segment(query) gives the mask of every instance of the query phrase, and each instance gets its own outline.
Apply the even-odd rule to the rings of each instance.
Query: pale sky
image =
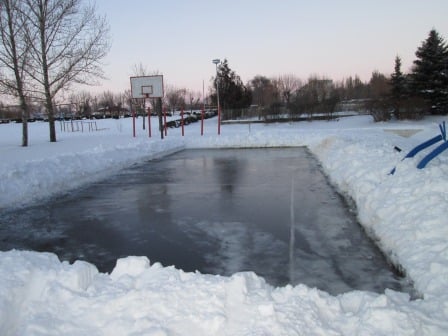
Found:
[[[126,1],[106,0],[96,0],[97,14],[106,16],[111,28],[112,47],[104,62],[104,69],[108,80],[103,81],[101,86],[89,88],[97,93],[108,90],[117,93],[129,89],[134,66],[141,63],[150,71],[157,71],[164,76],[164,84],[201,92],[204,80],[207,93],[211,77],[215,75],[215,66],[211,61],[216,58],[227,59],[230,67],[246,83],[256,75],[274,77],[284,74],[293,74],[305,81],[311,75],[323,76],[335,80],[357,75],[364,81],[369,80],[372,72],[377,70],[387,75],[393,72],[395,56],[402,57],[402,72],[409,72],[416,50],[427,37],[430,30],[435,28],[444,39],[448,40],[448,0],[233,0],[130,0]]]

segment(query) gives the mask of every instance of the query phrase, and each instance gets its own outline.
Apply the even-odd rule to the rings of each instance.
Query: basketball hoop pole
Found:
[[[204,83],[204,79],[203,81],[203,91],[202,96],[203,100],[203,104],[201,112],[201,136],[203,136],[204,126],[204,118],[205,102],[205,96]]]
[[[145,99],[144,97],[142,103],[140,103],[140,108],[141,110],[143,107],[143,112],[141,113],[142,117],[142,122],[143,130],[147,129],[145,127]]]
[[[218,135],[220,135],[220,130],[221,122],[220,124],[221,118],[220,100],[219,97],[219,81],[218,64],[222,63],[221,62],[220,59],[215,59],[211,62],[214,63],[216,67],[216,88],[217,96],[218,122]]]
[[[150,110],[150,105],[148,105],[147,111],[148,115],[147,113],[148,121],[148,135],[150,139],[151,137],[151,127]],[[144,106],[144,110],[146,107],[146,100],[149,99],[149,94],[146,94],[146,96]]]
[[[166,113],[167,115],[166,107],[163,108],[164,125],[164,133],[166,137],[167,135],[167,118],[165,117],[167,117]]]
[[[132,98],[130,101],[130,105],[132,116],[132,120],[133,136],[135,139],[136,135],[136,114],[135,107],[134,107],[136,104],[135,99]]]
[[[205,108],[203,105],[201,112],[201,136],[203,136],[204,132],[204,118]]]
[[[181,112],[181,133],[183,137],[184,135],[184,108],[182,105]]]
[[[164,95],[163,84],[163,75],[155,75],[153,76],[142,76],[130,77],[131,91],[132,98],[136,104],[139,103],[143,108],[143,129],[145,129],[145,123],[146,101],[148,99],[157,99],[154,106],[157,112],[159,119],[159,126],[161,134],[161,138],[163,139],[164,132],[162,116],[162,99]],[[148,104],[148,134],[151,138],[151,110]]]
[[[133,136],[135,139],[136,135],[136,128],[135,121],[136,115],[135,117],[135,112],[133,109],[132,113],[133,127]],[[131,110],[132,108],[132,103],[131,105]]]

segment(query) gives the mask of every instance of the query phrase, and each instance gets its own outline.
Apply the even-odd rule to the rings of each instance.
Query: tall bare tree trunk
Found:
[[[20,3],[13,0],[3,0],[1,4],[3,5],[1,18],[1,37],[2,49],[0,53],[0,62],[14,74],[14,79],[9,81],[7,79],[2,80],[0,84],[15,96],[19,98],[22,121],[22,147],[28,146],[28,124],[29,110],[24,90],[24,81],[22,75],[24,67],[28,66],[26,58],[28,47],[23,38],[21,39],[19,34],[21,25],[20,11],[18,7]]]
[[[26,102],[24,97],[20,97],[21,102],[22,118],[22,146],[27,148],[28,144],[28,119],[29,115],[28,106]]]
[[[39,19],[39,28],[40,38],[41,56],[43,79],[43,83],[45,98],[45,106],[48,114],[49,124],[50,142],[56,142],[56,136],[54,114],[50,82],[49,79],[49,72],[47,56],[47,52],[46,23],[46,17],[44,5],[44,1],[39,1],[39,10],[40,14]]]

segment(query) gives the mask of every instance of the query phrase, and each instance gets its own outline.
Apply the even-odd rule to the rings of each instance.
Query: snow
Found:
[[[159,157],[188,148],[307,146],[320,161],[326,173],[337,188],[356,203],[360,221],[391,260],[402,268],[413,281],[420,298],[412,301],[408,294],[387,290],[383,294],[355,291],[336,296],[302,285],[274,288],[252,272],[238,273],[228,277],[191,273],[154,263],[143,256],[130,256],[119,260],[111,274],[99,273],[95,266],[82,261],[71,264],[59,260],[55,254],[13,250],[0,252],[0,335],[255,335],[448,335],[448,227],[445,219],[448,212],[448,152],[442,153],[422,170],[415,168],[424,153],[401,162],[405,153],[420,143],[438,134],[438,125],[443,119],[434,117],[414,122],[374,123],[368,115],[330,121],[271,124],[234,124],[221,126],[221,135],[217,136],[217,118],[206,120],[204,136],[200,136],[200,123],[188,125],[182,138],[180,129],[169,129],[167,137],[162,141],[153,121],[152,139],[141,128],[141,119],[137,121],[138,136],[133,139],[131,119],[97,121],[100,131],[64,132],[57,128],[58,143],[48,142],[48,125],[44,123],[29,123],[30,147],[21,148],[21,124],[0,124],[0,210],[19,208],[71,190],[103,178],[137,162]],[[394,145],[403,148],[401,154],[394,150]],[[394,175],[388,174],[394,166],[398,167]]]

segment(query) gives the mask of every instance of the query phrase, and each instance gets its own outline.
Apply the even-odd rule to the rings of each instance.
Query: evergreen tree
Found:
[[[398,56],[396,56],[395,61],[394,73],[392,74],[390,79],[391,89],[391,97],[394,110],[394,114],[397,119],[400,119],[400,105],[406,94],[406,78],[401,71],[401,58]]]
[[[430,32],[428,37],[417,50],[415,54],[417,58],[414,62],[412,74],[412,89],[415,94],[425,99],[430,105],[432,113],[444,113],[448,112],[448,48],[442,37],[440,37],[437,31],[433,29]]]
[[[251,91],[243,83],[238,75],[232,70],[230,68],[226,59],[218,66],[218,71],[217,76],[214,80],[213,88],[216,89],[216,82],[219,86],[220,103],[223,109],[244,108],[249,107],[251,103],[252,98]],[[216,92],[212,95],[212,99],[216,104]]]

